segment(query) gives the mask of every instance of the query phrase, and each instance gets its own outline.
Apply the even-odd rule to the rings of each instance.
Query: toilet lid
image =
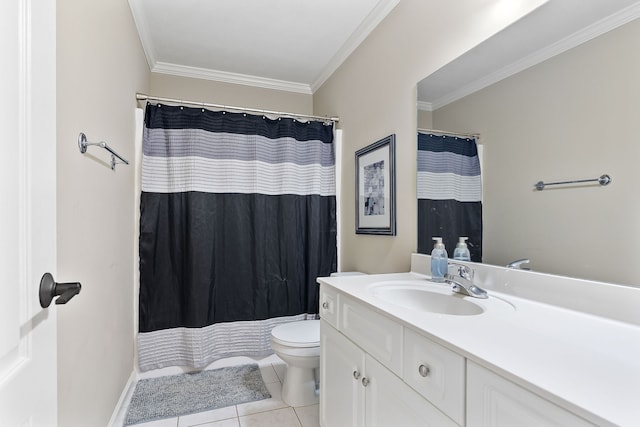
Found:
[[[305,321],[296,321],[280,325],[273,328],[271,334],[273,339],[282,344],[292,347],[315,347],[320,345],[320,320],[307,320]]]

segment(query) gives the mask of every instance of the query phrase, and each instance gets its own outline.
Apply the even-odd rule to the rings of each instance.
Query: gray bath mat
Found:
[[[196,373],[160,377],[140,380],[136,385],[126,416],[125,425],[129,425],[161,419],[196,413],[253,401],[265,399],[271,397],[265,385],[257,364],[244,365],[204,371]]]

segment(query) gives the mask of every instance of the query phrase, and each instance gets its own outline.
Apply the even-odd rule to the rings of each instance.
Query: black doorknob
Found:
[[[39,298],[41,307],[45,308],[49,306],[54,297],[58,296],[60,297],[56,299],[55,304],[65,304],[72,298],[80,292],[81,288],[81,283],[77,282],[67,283],[56,283],[51,274],[47,272],[42,276],[39,289]]]

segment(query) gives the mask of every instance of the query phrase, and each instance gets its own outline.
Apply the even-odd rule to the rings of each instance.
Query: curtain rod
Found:
[[[449,136],[468,137],[476,138],[480,138],[480,134],[464,133],[445,131],[433,129],[422,129],[418,128],[418,132],[433,133],[445,135]]]
[[[153,101],[183,104],[220,109],[263,114],[268,115],[272,115],[297,119],[309,119],[323,121],[339,122],[339,117],[326,117],[293,113],[257,109],[245,107],[241,107],[201,102],[176,99],[160,97],[150,96],[141,93],[137,93],[135,98],[139,101]]]

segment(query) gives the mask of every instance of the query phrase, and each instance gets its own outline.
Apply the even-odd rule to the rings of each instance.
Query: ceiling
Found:
[[[151,71],[156,72],[311,94],[327,79],[401,0],[269,0],[128,0]],[[431,75],[418,84],[418,104],[421,109],[434,110],[575,46],[640,16],[640,0],[550,0],[531,13]]]
[[[311,94],[325,81],[397,4],[400,0],[269,0],[128,0],[151,71]]]
[[[640,0],[550,0],[537,9],[418,83],[418,105],[420,109],[432,111],[565,51],[615,28],[640,17]]]

